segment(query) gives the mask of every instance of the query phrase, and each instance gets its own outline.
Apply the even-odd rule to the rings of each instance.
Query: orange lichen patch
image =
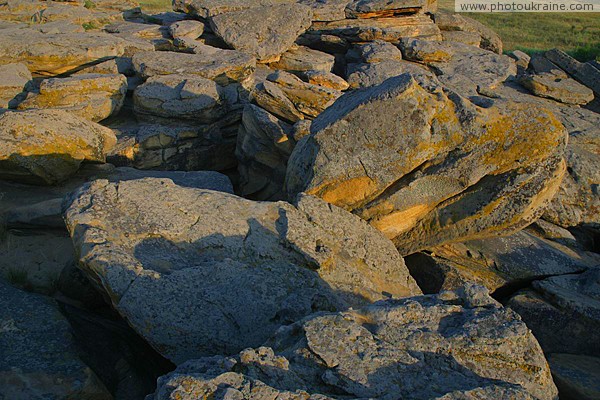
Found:
[[[401,233],[407,231],[415,226],[418,220],[424,216],[435,207],[428,204],[420,204],[422,205],[417,205],[405,210],[394,212],[377,219],[371,221],[371,225],[383,233],[387,238],[393,238],[397,236]]]
[[[328,182],[316,188],[309,190],[307,193],[321,198],[327,202],[346,209],[352,209],[354,205],[362,202],[370,196],[377,188],[377,183],[368,177],[364,176],[337,182]]]

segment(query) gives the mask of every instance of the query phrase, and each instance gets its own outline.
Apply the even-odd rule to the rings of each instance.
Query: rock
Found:
[[[230,46],[235,49],[253,56],[260,62],[264,63],[277,61],[281,55],[291,48],[298,36],[311,26],[312,11],[309,7],[299,4],[282,4],[250,8],[245,10],[230,12],[211,17],[210,22],[211,27],[215,34],[221,38]]]
[[[375,41],[355,46],[356,51],[362,62],[369,63],[375,63],[387,61],[402,61],[402,53],[395,45],[381,40],[375,40]]]
[[[497,237],[435,247],[426,252],[414,254],[406,258],[406,262],[412,275],[425,293],[437,293],[443,290],[454,290],[468,282],[475,282],[500,295],[537,279],[542,279],[549,276],[582,272],[595,263],[583,254],[579,254],[565,246],[541,238],[527,231],[521,231],[507,237]]]
[[[503,54],[503,44],[498,34],[485,25],[473,19],[463,15],[450,13],[438,9],[434,14],[434,19],[437,26],[443,31],[456,31],[471,32],[479,34],[481,37],[480,47],[498,54]]]
[[[374,18],[393,17],[399,15],[410,13],[432,11],[434,11],[438,3],[425,0],[354,0],[349,2],[346,8],[346,14],[347,18]]]
[[[565,164],[562,158],[566,140],[566,130],[549,111],[530,105],[497,102],[496,106],[485,109],[477,107],[454,93],[444,94],[441,86],[431,79],[406,74],[388,80],[381,85],[344,95],[316,119],[311,126],[311,134],[298,143],[288,163],[286,189],[289,196],[304,191],[361,216],[392,239],[403,255],[443,243],[477,239],[516,232],[537,219],[557,191],[565,171]],[[525,130],[529,133],[525,139],[520,133]],[[533,152],[530,143],[540,146]]]
[[[79,357],[77,345],[71,333],[69,324],[58,310],[55,302],[43,296],[27,293],[14,288],[0,280],[0,296],[3,306],[0,312],[0,346],[4,355],[0,358],[0,396],[12,399],[76,398],[85,399],[110,399],[112,396],[94,373]]]
[[[100,179],[86,185],[73,196],[65,217],[84,271],[107,293],[113,305],[135,330],[163,355],[177,363],[199,356],[234,353],[246,347],[259,345],[279,327],[319,310],[338,310],[391,296],[408,296],[420,293],[393,245],[360,219],[315,198],[302,196],[294,206],[287,203],[261,203],[218,192],[178,186],[168,179],[143,179],[115,184]],[[232,287],[236,296],[230,295]]]
[[[53,78],[42,81],[38,93],[29,93],[27,99],[19,104],[18,108],[22,110],[31,109],[58,109],[66,111],[74,115],[96,122],[103,120],[119,112],[123,104],[127,90],[127,80],[124,75],[116,74],[83,74],[67,78]]]
[[[336,100],[342,94],[340,91],[317,85],[303,82],[295,76],[283,71],[277,71],[272,73],[266,72],[267,76],[263,79],[259,79],[252,91],[252,96],[255,102],[261,107],[280,118],[293,123],[306,118],[312,119],[320,114]]]
[[[429,41],[416,39],[407,38],[400,41],[400,48],[405,59],[420,62],[427,64],[434,63],[444,63],[450,61],[454,55],[455,51],[455,46],[451,43]]]
[[[128,166],[144,170],[157,169],[172,171],[180,170],[187,171],[207,170],[216,171],[228,171],[237,167],[237,161],[235,155],[236,138],[241,116],[241,109],[229,114],[224,118],[212,124],[195,125],[193,121],[177,120],[171,121],[176,124],[147,124],[135,125],[120,136],[117,145],[107,158],[108,161],[121,166]]]
[[[134,93],[134,102],[135,112],[145,119],[157,117],[161,120],[169,121],[175,119],[181,119],[206,124],[215,122],[229,112],[238,101],[238,87],[234,85],[222,86],[211,80],[197,75],[159,75],[151,77],[142,85],[137,88]]]
[[[379,302],[360,309],[341,313],[319,313],[279,330],[263,347],[245,350],[233,357],[215,357],[193,360],[179,366],[177,370],[159,379],[157,391],[151,399],[162,400],[178,398],[188,400],[202,397],[233,396],[237,398],[262,399],[270,398],[313,399],[369,398],[374,399],[556,399],[557,393],[547,363],[537,342],[525,325],[513,311],[501,307],[481,288],[471,286],[457,292],[446,292],[442,295]]]
[[[195,39],[199,37],[203,34],[205,27],[204,23],[199,21],[189,20],[185,20],[183,21],[179,21],[169,25],[169,31],[171,35],[174,39],[181,38],[186,38]]]
[[[523,71],[527,70],[529,66],[530,60],[531,62],[531,57],[527,54],[522,51],[518,50],[515,50],[510,53],[510,57],[514,59],[515,59],[517,66]]]
[[[147,177],[162,178],[169,178],[179,185],[221,191],[228,193],[233,193],[233,188],[229,178],[217,172],[205,171],[184,172],[180,171],[145,171],[124,167],[116,168],[111,164],[83,165],[73,177],[57,186],[47,187],[34,186],[10,182],[0,181],[0,218],[8,229],[14,229],[14,235],[24,236],[27,231],[32,236],[56,236],[56,239],[38,240],[38,242],[47,242],[64,243],[51,246],[52,250],[48,251],[40,251],[40,246],[36,244],[29,246],[29,242],[35,243],[34,238],[24,237],[19,245],[29,247],[34,260],[29,265],[37,264],[41,266],[45,258],[67,261],[58,261],[49,263],[63,266],[73,258],[73,250],[64,251],[65,247],[63,235],[59,230],[66,230],[62,215],[63,211],[62,206],[65,197],[87,182],[96,179],[107,179],[112,182],[139,179]],[[8,261],[4,265],[9,268],[19,264]],[[16,256],[23,260],[23,252],[12,252]],[[6,250],[10,252],[12,244],[6,240]],[[39,279],[50,284],[51,279]],[[37,272],[33,272],[29,277],[36,276]],[[73,246],[68,238],[69,248]],[[52,258],[50,254],[56,254],[56,258]],[[59,270],[58,266],[50,270]],[[30,282],[34,287],[36,282]]]
[[[381,40],[397,44],[402,38],[409,37],[425,37],[433,39],[441,39],[440,31],[428,15],[410,15],[399,18],[378,18],[356,19],[347,19],[338,21],[322,22],[314,21],[307,33],[314,35],[332,35],[337,36],[349,42],[368,42],[376,40]]]
[[[173,0],[173,10],[184,12],[194,16],[206,19],[221,14],[234,12],[262,6],[272,6],[291,3],[294,3],[294,0],[229,0],[225,1],[221,0]]]
[[[133,58],[134,67],[136,72],[145,79],[158,75],[170,75],[174,74],[189,75],[194,75],[213,80],[223,85],[233,82],[243,81],[251,75],[255,67],[255,63],[252,58],[240,52],[211,48],[210,52],[206,50],[195,54],[188,54],[172,52],[145,52],[136,54]]]
[[[572,57],[558,49],[554,49],[545,53],[544,56],[552,62],[572,76],[574,78],[595,92],[595,93],[600,95],[600,70],[587,63],[581,63]]]
[[[597,357],[600,356],[600,350],[593,344],[598,343],[600,330],[599,283],[600,270],[596,266],[581,274],[557,276],[533,282],[534,291],[530,290],[519,292],[509,300],[508,305],[521,315],[522,319],[532,331],[546,353],[562,353],[579,354]]]
[[[285,199],[283,188],[288,159],[297,142],[292,135],[292,126],[259,107],[249,104],[244,110],[236,148],[236,156],[239,162],[238,169],[240,176],[240,194],[245,197],[260,200],[281,200]]]
[[[24,64],[16,63],[12,64],[0,65],[0,110],[4,108],[14,107],[19,102],[23,92],[26,90],[26,85],[31,81],[32,77],[30,72]]]
[[[75,173],[83,161],[104,162],[106,153],[116,144],[116,138],[112,130],[70,114],[61,110],[30,110],[21,112],[8,112],[0,116],[0,178],[29,183],[57,184]]]
[[[349,0],[299,0],[298,3],[310,6],[313,12],[313,21],[334,21],[346,19],[346,14],[345,10]]]
[[[442,31],[442,37],[444,41],[456,42],[461,43],[472,46],[480,47],[481,43],[481,35],[477,33],[473,32],[457,31]]]
[[[570,78],[561,78],[551,74],[528,74],[520,78],[520,83],[533,94],[540,97],[550,98],[563,103],[581,105],[586,104],[594,99],[594,94],[592,90]]]
[[[544,74],[549,73],[556,76],[560,78],[568,78],[568,74],[561,69],[545,57],[541,55],[535,55],[530,59],[529,66],[530,70],[531,70],[537,74]]]
[[[128,72],[123,68],[123,64],[118,62],[114,59],[106,61],[86,67],[85,67],[71,75],[74,76],[88,74],[109,74],[107,75],[123,73]]]
[[[55,34],[51,33],[45,34],[33,29],[3,29],[2,34],[2,40],[0,44],[0,58],[2,64],[17,63],[24,63],[32,73],[47,76],[52,76],[75,70],[87,64],[109,58],[122,57],[129,57],[134,53],[141,50],[152,50],[154,48],[142,43],[130,41],[108,34],[99,32],[73,33]]]
[[[600,197],[598,190],[600,183],[600,172],[597,167],[600,157],[600,116],[591,112],[585,112],[585,120],[579,118],[584,111],[574,110],[566,110],[571,120],[578,125],[568,127],[571,132],[565,154],[567,162],[567,172],[559,190],[544,214],[544,219],[563,227],[571,227],[583,224],[600,224]]]
[[[298,46],[297,48],[293,48],[282,54],[281,58],[276,62],[270,64],[271,68],[284,70],[286,71],[295,73],[309,71],[316,71],[331,72],[334,66],[335,56],[303,46]]]
[[[296,42],[298,44],[331,54],[345,54],[350,45],[347,40],[338,36],[327,34],[321,34],[317,32],[315,33],[305,33],[298,38]]]
[[[306,71],[302,73],[301,72],[300,77],[308,83],[333,89],[343,91],[349,88],[349,84],[342,78],[334,74],[329,72],[319,71]]]
[[[396,77],[405,73],[409,73],[413,75],[423,75],[434,76],[425,67],[416,63],[405,61],[385,61],[381,62],[373,63],[348,64],[348,75],[347,79],[351,88],[362,88],[374,86],[381,84],[389,78]]]
[[[562,354],[551,354],[548,359],[554,380],[559,390],[560,398],[566,400],[592,400],[600,398],[600,358],[581,355]]]

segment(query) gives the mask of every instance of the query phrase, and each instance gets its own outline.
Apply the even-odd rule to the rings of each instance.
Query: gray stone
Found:
[[[12,287],[0,280],[0,297],[2,304],[0,312],[0,346],[2,353],[0,360],[0,396],[9,399],[46,399],[50,398],[109,399],[113,397],[94,373],[79,357],[77,345],[72,335],[68,321],[63,317],[54,301],[43,296],[24,292]]]
[[[402,60],[402,53],[395,45],[381,40],[377,40],[375,41],[355,46],[356,49],[362,61],[366,63],[374,63],[388,61],[398,61]]]
[[[279,330],[262,348],[244,350],[237,356],[204,358],[187,362],[171,373],[159,379],[153,400],[182,399],[186,400],[216,396],[261,400],[269,398],[300,399],[446,399],[557,399],[557,393],[546,361],[538,343],[516,313],[499,305],[481,287],[469,286],[456,292],[446,292],[439,296],[427,296],[379,302],[363,308],[342,313],[319,313]]]
[[[376,18],[393,17],[399,14],[413,13],[418,12],[435,11],[437,3],[426,0],[354,0],[349,2],[346,8],[346,14],[347,18]]]
[[[32,77],[30,72],[24,64],[15,63],[13,64],[0,65],[0,109],[7,108],[14,106],[19,102],[23,92],[26,90],[26,85],[31,81]]]
[[[281,55],[291,48],[298,36],[311,26],[312,11],[309,7],[299,4],[284,4],[251,8],[245,10],[230,12],[212,17],[210,23],[212,30],[230,46],[235,49],[251,55],[259,61],[264,63],[277,61]]]
[[[147,179],[115,183],[97,179],[73,195],[65,217],[79,256],[81,267],[97,285],[104,290],[119,313],[160,353],[177,363],[200,356],[234,353],[246,347],[259,345],[278,328],[319,310],[339,310],[392,296],[404,297],[420,293],[393,244],[357,217],[312,197],[301,196],[294,207],[287,203],[254,202],[224,193],[176,186],[170,179]]]
[[[472,46],[480,47],[481,43],[481,35],[475,32],[455,31],[442,31],[442,36],[444,41],[456,42],[461,43]]]
[[[222,86],[211,80],[197,75],[178,75],[160,75],[149,78],[144,84],[136,88],[134,95],[134,102],[135,112],[147,120],[144,116],[156,117],[167,122],[173,119],[181,119],[206,124],[214,123],[231,111],[233,107],[238,101],[238,85],[232,85]]]
[[[333,70],[335,60],[335,56],[303,46],[299,46],[293,48],[282,54],[281,58],[276,62],[270,64],[271,68],[284,70],[290,72],[318,71],[329,72]]]
[[[406,74],[388,80],[381,85],[344,95],[314,120],[310,134],[298,143],[288,163],[286,190],[290,196],[300,192],[306,192],[361,216],[392,239],[403,255],[447,242],[455,242],[513,233],[537,220],[558,189],[566,168],[563,155],[567,137],[565,128],[550,112],[540,107],[498,101],[495,107],[484,109],[451,92],[444,94],[442,85],[431,79]],[[520,133],[525,130],[529,133],[525,138]]]
[[[321,71],[306,71],[298,75],[308,83],[333,89],[343,91],[349,88],[348,82],[339,76],[333,73]]]
[[[346,14],[345,9],[350,0],[299,0],[298,3],[310,6],[313,12],[313,21],[334,21],[346,19]]]
[[[439,10],[434,13],[434,19],[437,26],[443,31],[456,31],[471,32],[479,34],[481,37],[480,47],[498,54],[503,54],[503,45],[499,35],[487,26],[475,20],[464,15],[451,13],[445,11]]]
[[[134,69],[143,79],[158,75],[169,75],[173,74],[194,75],[213,80],[223,85],[232,82],[238,82],[247,79],[255,69],[255,61],[249,56],[237,51],[217,49],[209,46],[204,46],[203,51],[195,54],[188,54],[172,52],[145,52],[136,54],[133,58]]]
[[[600,95],[600,70],[587,63],[582,63],[560,50],[554,49],[545,53],[544,56],[569,74],[574,78],[595,92],[595,93]]]
[[[570,104],[583,105],[591,102],[594,98],[594,92],[585,86],[570,78],[562,78],[555,75],[546,73],[547,74],[527,74],[520,78],[519,82],[533,94],[540,97],[549,98],[563,103]]]
[[[0,178],[27,183],[55,184],[66,179],[75,173],[83,161],[104,162],[106,153],[116,144],[114,131],[61,110],[29,110],[21,112],[8,112],[0,116]]]
[[[189,20],[185,20],[183,21],[179,21],[169,25],[169,31],[171,35],[174,39],[181,38],[186,38],[195,39],[199,37],[203,34],[205,27],[204,23],[199,21]]]
[[[600,358],[581,355],[562,354],[558,353],[549,355],[548,359],[554,380],[558,388],[561,400],[594,400],[600,398]]]
[[[194,16],[200,17],[206,19],[221,14],[244,10],[251,8],[265,6],[273,6],[283,4],[295,3],[295,0],[173,0],[173,10],[184,12]]]
[[[382,62],[373,63],[351,64],[348,65],[348,75],[347,80],[351,88],[362,88],[374,86],[381,84],[388,79],[394,77],[407,73],[414,75],[421,75],[434,76],[426,67],[419,64],[406,61],[384,61]]]
[[[123,105],[127,89],[127,80],[125,76],[120,74],[81,74],[66,78],[53,78],[45,80],[41,83],[38,92],[30,92],[25,100],[19,104],[18,108],[22,110],[31,109],[57,109],[66,111],[74,115],[96,122],[103,120],[114,114],[118,113]]]

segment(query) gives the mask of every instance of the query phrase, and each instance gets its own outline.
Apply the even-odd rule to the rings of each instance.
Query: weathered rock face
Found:
[[[493,30],[481,23],[471,18],[458,14],[454,14],[439,10],[434,13],[434,19],[437,26],[444,32],[459,32],[474,33],[480,36],[480,47],[487,50],[500,54],[502,54],[503,46],[501,39]]]
[[[597,266],[581,274],[557,276],[534,282],[533,289],[519,292],[509,300],[508,305],[521,315],[527,326],[531,329],[546,353],[559,353],[582,354],[592,356],[600,356],[600,349],[595,345],[600,339],[600,270]]]
[[[255,61],[249,56],[237,51],[225,50],[203,46],[203,52],[192,54],[188,54],[172,52],[145,52],[136,54],[133,58],[134,67],[136,72],[145,79],[158,75],[170,75],[174,74],[189,75],[194,75],[213,80],[221,84],[243,81],[251,75],[255,67]]]
[[[156,117],[160,120],[168,122],[173,119],[185,120],[207,124],[215,122],[232,110],[234,104],[238,102],[238,85],[230,85],[222,86],[211,80],[195,75],[160,75],[151,77],[142,85],[136,88],[134,95],[135,112],[141,115],[146,119],[150,117]]]
[[[3,305],[0,311],[0,346],[2,350],[0,361],[0,396],[13,399],[72,398],[101,400],[113,398],[91,369],[81,361],[77,352],[77,346],[71,332],[69,324],[59,311],[55,302],[42,296],[24,292],[12,287],[0,280],[0,299]]]
[[[290,3],[294,3],[294,0],[229,0],[225,1],[221,0],[173,0],[173,9],[176,11],[180,11],[206,19],[210,17],[225,13],[244,10],[251,8],[265,6],[271,6]]]
[[[287,71],[296,73],[308,71],[316,71],[331,72],[333,69],[335,61],[335,57],[332,55],[302,46],[296,46],[284,53],[278,61],[270,64],[270,68],[281,69]]]
[[[235,49],[251,55],[261,62],[268,62],[277,61],[281,55],[291,47],[298,36],[311,26],[312,11],[309,7],[294,3],[249,8],[244,10],[229,12],[211,17],[210,22],[212,30],[230,46]]]
[[[600,397],[600,358],[581,355],[562,354],[552,354],[548,357],[554,380],[559,390],[561,399],[572,400],[592,400]]]
[[[289,160],[286,183],[289,196],[304,191],[351,211],[365,219],[392,239],[402,254],[409,254],[432,245],[487,237],[516,231],[537,219],[558,188],[565,170],[563,155],[567,132],[553,115],[542,108],[498,102],[495,108],[481,109],[452,92],[445,93],[435,81],[406,75],[387,80],[382,85],[345,95],[313,121],[311,135],[300,141]],[[535,152],[531,149],[532,142],[537,144]],[[521,135],[523,131],[529,132],[526,138]]]
[[[127,81],[125,75],[115,74],[84,74],[66,78],[53,78],[45,80],[41,83],[38,93],[29,93],[27,99],[19,104],[19,109],[59,109],[64,110],[74,115],[96,122],[107,118],[111,115],[118,113],[123,104],[127,90]]]
[[[582,105],[591,102],[594,98],[594,94],[592,90],[570,78],[557,76],[553,74],[548,73],[542,74],[526,75],[520,78],[520,83],[535,95],[552,99],[568,104],[575,104]]]
[[[4,108],[8,108],[17,104],[19,100],[18,98],[21,93],[25,91],[27,83],[31,81],[32,77],[30,72],[24,64],[15,63],[15,64],[0,65],[0,110]]]
[[[181,187],[165,179],[145,179],[114,184],[99,180],[85,186],[75,195],[65,217],[84,270],[107,293],[115,307],[128,322],[162,354],[177,363],[199,356],[234,352],[263,342],[280,326],[297,320],[317,310],[336,310],[391,296],[410,296],[420,292],[391,242],[358,218],[313,197],[302,196],[295,206],[285,203],[257,203],[224,193]]]
[[[134,53],[140,50],[155,50],[150,44],[130,41],[111,35],[99,32],[71,33],[50,33],[46,34],[33,29],[3,29],[0,45],[0,59],[2,64],[15,63],[24,63],[32,73],[49,76],[56,75],[74,70],[86,64],[99,61],[106,58],[123,57],[129,57]]]
[[[497,237],[435,247],[425,252],[415,254],[405,259],[412,275],[425,293],[437,293],[442,290],[453,290],[469,282],[475,282],[493,291],[500,289],[500,291],[522,286],[531,281],[549,276],[582,272],[599,261],[572,250],[565,246],[539,237],[528,231],[521,231],[507,237]]]
[[[439,296],[426,296],[403,300],[379,302],[356,311],[316,314],[280,330],[265,345],[272,346],[245,350],[235,357],[213,357],[190,361],[182,365],[174,372],[160,379],[153,399],[191,399],[220,394],[256,399],[276,397],[314,399],[344,398],[405,399],[463,399],[467,398],[524,399],[556,399],[557,393],[547,364],[535,338],[515,313],[492,300],[482,288],[471,286],[457,292],[446,292]]]
[[[0,116],[0,178],[5,179],[34,183],[54,184],[64,180],[75,172],[83,161],[104,162],[106,153],[116,144],[116,138],[112,130],[60,110],[31,110],[20,112],[8,112]]]

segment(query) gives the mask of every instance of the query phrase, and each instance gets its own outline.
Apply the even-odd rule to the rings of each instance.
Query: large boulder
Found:
[[[552,400],[557,399],[557,391],[550,374],[550,370],[538,343],[525,325],[513,311],[503,308],[480,287],[469,286],[457,292],[446,292],[439,296],[429,296],[379,302],[358,310],[341,313],[318,313],[282,329],[261,348],[244,350],[238,356],[204,358],[187,362],[175,371],[159,379],[153,400],[181,399],[190,400],[204,397],[221,396],[259,400],[271,398],[308,399],[475,399],[529,399]]]
[[[18,109],[59,109],[67,111],[74,115],[97,122],[119,112],[124,102],[127,89],[127,81],[125,75],[115,74],[82,74],[67,78],[53,78],[45,80],[41,83],[38,93],[30,92],[26,100],[19,104]]]
[[[505,102],[486,109],[478,107],[451,91],[446,91],[434,80],[406,75],[388,80],[381,85],[344,95],[312,122],[310,135],[302,139],[296,147],[288,164],[286,180],[287,191],[290,196],[304,191],[351,211],[365,219],[394,241],[402,254],[409,254],[427,247],[514,232],[536,220],[557,191],[565,171],[563,154],[567,137],[565,129],[551,113],[540,107]]]
[[[157,351],[177,363],[200,356],[234,353],[246,347],[259,345],[281,326],[295,321],[315,311],[344,309],[391,296],[404,297],[420,293],[393,244],[359,218],[311,196],[301,196],[296,204],[254,202],[224,193],[178,186],[168,179],[143,179],[119,183],[97,180],[85,186],[73,196],[65,217],[79,256],[81,267],[107,295],[115,308]]]
[[[291,48],[298,36],[306,31],[311,25],[312,12],[309,7],[299,4],[283,4],[277,5],[250,8],[245,10],[230,12],[215,16],[210,19],[210,24],[215,34],[231,47],[235,49],[251,55],[261,62],[268,62],[277,61],[281,55]]]
[[[2,353],[0,360],[0,397],[8,399],[65,399],[69,398],[103,400],[112,399],[111,395],[96,375],[79,357],[78,348],[67,320],[59,311],[56,302],[43,296],[24,292],[15,288],[0,280],[0,300],[2,304],[0,311],[0,346]]]
[[[55,184],[64,180],[75,173],[83,161],[104,162],[106,153],[116,144],[116,138],[113,131],[93,122],[85,120],[62,110],[31,110],[20,112],[8,112],[0,116],[0,178],[31,183]]]

